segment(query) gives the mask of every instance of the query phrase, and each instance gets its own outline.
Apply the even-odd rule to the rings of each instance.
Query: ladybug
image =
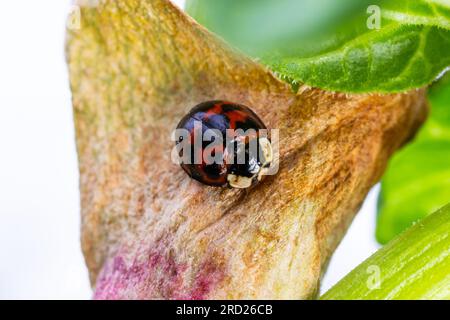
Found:
[[[176,136],[175,140],[179,156],[184,159],[180,161],[182,168],[190,177],[206,185],[218,187],[247,188],[257,183],[268,171],[272,162],[273,154],[270,139],[267,135],[267,129],[262,120],[249,108],[243,105],[222,101],[207,101],[196,106],[182,118],[177,127],[177,132],[181,130],[188,134]],[[214,157],[214,161],[207,161],[207,156]],[[215,134],[208,135],[208,130],[212,130]],[[209,135],[210,139],[204,138]]]

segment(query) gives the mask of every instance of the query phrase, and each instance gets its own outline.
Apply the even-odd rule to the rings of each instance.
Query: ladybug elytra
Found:
[[[182,130],[186,134],[175,137],[178,152],[181,159],[181,167],[190,177],[206,185],[219,187],[228,186],[235,188],[247,188],[257,183],[269,169],[273,158],[271,143],[267,133],[267,128],[259,117],[249,107],[223,101],[209,101],[197,105],[186,115],[182,119],[177,126],[177,130]]]

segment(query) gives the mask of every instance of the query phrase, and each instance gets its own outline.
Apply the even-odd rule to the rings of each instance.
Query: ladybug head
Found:
[[[232,150],[229,155],[233,154],[233,158],[228,156],[226,160],[228,164],[228,171],[227,180],[230,187],[243,189],[249,187],[253,184],[261,180],[262,178],[268,171],[273,159],[273,153],[271,143],[269,139],[264,137],[252,138],[247,137],[244,139],[237,139],[232,142],[228,149],[228,150]]]

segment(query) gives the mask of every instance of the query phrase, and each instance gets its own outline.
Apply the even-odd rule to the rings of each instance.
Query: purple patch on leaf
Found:
[[[138,254],[132,262],[128,262],[124,255],[120,253],[106,263],[98,278],[94,295],[94,299],[104,300],[131,299],[165,299],[188,300],[201,300],[206,299],[211,292],[224,278],[224,273],[222,269],[210,259],[206,259],[199,267],[193,270],[185,263],[177,261],[176,257],[167,250],[157,247],[157,250],[148,250],[146,255]]]

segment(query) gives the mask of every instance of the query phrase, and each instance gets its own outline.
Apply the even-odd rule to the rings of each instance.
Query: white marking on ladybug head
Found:
[[[231,187],[236,188],[242,189],[249,188],[252,184],[253,179],[248,177],[233,175],[234,174],[229,174],[227,177],[228,182]]]
[[[264,158],[264,163],[262,163],[263,168],[264,167],[270,164],[273,160],[273,152],[271,142],[266,138],[260,138],[259,141],[261,148],[262,154]]]

